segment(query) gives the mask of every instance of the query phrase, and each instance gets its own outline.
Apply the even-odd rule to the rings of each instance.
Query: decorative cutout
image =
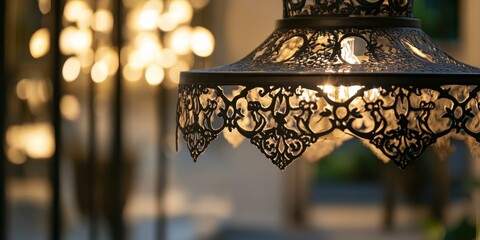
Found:
[[[285,17],[320,15],[351,16],[392,16],[411,17],[413,8],[413,0],[284,0]]]
[[[446,73],[480,73],[478,69],[469,66],[454,59],[435,45],[421,29],[407,28],[393,28],[373,29],[365,28],[361,29],[355,28],[321,29],[300,28],[302,29],[278,29],[260,46],[245,58],[234,64],[225,67],[208,69],[208,71],[257,72],[264,71],[331,73],[347,72],[356,73],[366,73],[370,72],[381,73],[433,73],[437,74]],[[341,45],[353,39],[355,43],[355,61],[342,59],[342,54],[345,55],[345,50]],[[290,46],[289,55],[283,50],[285,45]],[[279,53],[286,53],[285,57],[279,57]]]
[[[336,140],[334,132],[337,129],[366,142],[378,149],[380,154],[391,160],[401,168],[407,167],[429,147],[442,138],[453,136],[464,137],[469,136],[480,142],[480,86],[449,86],[426,88],[392,86],[375,88],[354,86],[349,87],[343,86],[337,87],[325,86],[306,89],[296,85],[282,85],[266,87],[242,87],[239,94],[231,99],[225,98],[221,88],[212,86],[184,86],[180,86],[177,122],[179,132],[183,133],[189,149],[195,159],[203,152],[210,141],[214,140],[223,129],[234,129],[247,138],[262,151],[264,155],[280,168],[283,169],[300,156],[313,144],[320,140]]]

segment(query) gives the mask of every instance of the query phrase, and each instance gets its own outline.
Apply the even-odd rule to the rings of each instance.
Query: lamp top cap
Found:
[[[344,17],[356,17],[360,16],[375,17],[375,16],[382,17],[413,17],[413,0],[283,0],[284,6],[284,18],[299,17],[324,16],[335,17],[333,16]]]

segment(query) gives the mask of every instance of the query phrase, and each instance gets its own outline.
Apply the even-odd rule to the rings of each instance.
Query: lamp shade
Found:
[[[302,155],[317,159],[328,154],[343,142],[353,137],[361,140],[383,161],[392,161],[404,169],[432,145],[447,147],[452,138],[464,140],[473,152],[478,147],[480,139],[480,70],[457,61],[442,50],[421,30],[419,20],[412,18],[413,0],[284,0],[284,18],[278,21],[276,29],[260,46],[242,60],[226,66],[183,72],[180,79],[177,112],[177,132],[183,135],[192,156],[195,160],[205,151],[209,144],[223,132],[227,139],[234,144],[243,138],[249,139],[265,156],[282,170]]]

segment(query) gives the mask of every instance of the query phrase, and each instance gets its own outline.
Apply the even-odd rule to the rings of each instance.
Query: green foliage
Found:
[[[332,154],[331,154],[320,161],[317,165],[317,179],[322,182],[334,181],[337,182],[347,182],[370,181],[376,181],[378,178],[379,164],[381,164],[377,158],[364,146],[358,140],[353,140],[344,144]]]

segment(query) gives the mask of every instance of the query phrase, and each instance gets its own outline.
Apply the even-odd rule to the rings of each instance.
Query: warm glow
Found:
[[[67,82],[71,82],[77,79],[80,73],[81,69],[81,63],[77,57],[69,57],[65,62],[63,66],[62,73],[63,77]]]
[[[131,82],[135,82],[140,80],[141,79],[143,75],[143,71],[140,69],[132,67],[130,64],[128,64],[123,67],[123,75],[126,80]]]
[[[27,100],[29,104],[29,107],[36,106],[44,103],[48,101],[51,95],[50,89],[46,82],[46,81],[41,80],[23,79],[17,83],[16,88],[16,92],[19,99],[23,100]]]
[[[63,29],[60,35],[60,48],[63,54],[68,55],[76,54],[80,54],[83,52],[87,51],[91,48],[92,42],[92,33],[90,30],[82,29],[78,29],[74,27],[68,27]]]
[[[213,52],[215,43],[215,40],[213,35],[208,29],[201,27],[195,27],[192,34],[191,42],[191,46],[194,53],[198,56],[202,57],[206,57],[210,56]]]
[[[81,110],[80,104],[78,100],[75,96],[71,95],[67,95],[63,96],[60,102],[60,108],[62,116],[66,119],[73,121],[77,120],[80,116]]]
[[[97,62],[102,61],[106,63],[108,65],[109,75],[112,76],[116,73],[119,67],[119,61],[117,52],[112,48],[110,47],[100,47],[95,54],[95,61]]]
[[[184,26],[177,29],[173,32],[169,39],[169,43],[168,44],[177,54],[182,55],[188,54],[190,51],[190,45],[192,33],[192,29],[188,26]]]
[[[18,149],[11,147],[9,147],[6,153],[8,160],[13,164],[19,165],[23,164],[27,161],[27,157],[24,153],[24,152]]]
[[[175,29],[178,25],[175,20],[172,14],[170,13],[165,13],[161,15],[160,15],[158,19],[158,25],[159,29],[165,32],[169,32]]]
[[[65,5],[64,12],[64,16],[67,21],[74,22],[84,17],[85,11],[88,11],[90,8],[86,2],[78,0],[69,0]]]
[[[137,28],[141,30],[152,30],[156,28],[159,15],[159,12],[153,9],[144,9],[142,10],[141,10],[138,16],[137,23]]]
[[[317,86],[325,93],[326,93],[329,98],[334,99],[337,101],[343,101],[347,100],[352,97],[360,91],[363,87],[361,86],[356,85],[352,86],[342,86],[336,87],[329,85],[325,85],[321,86]]]
[[[21,79],[17,84],[16,89],[17,97],[22,100],[27,100],[29,91],[29,84],[30,80],[26,79]]]
[[[31,37],[29,46],[30,52],[33,58],[38,58],[42,57],[46,55],[50,49],[50,34],[48,29],[47,28],[44,28],[37,30]]]
[[[172,67],[168,70],[168,76],[170,81],[176,84],[178,84],[180,79],[180,73],[183,71],[187,71],[190,69],[190,65],[185,61],[181,61],[183,60],[179,61]]]
[[[190,0],[191,4],[192,4],[193,8],[198,10],[204,8],[209,2],[209,0]]]
[[[158,56],[159,59],[158,60],[160,64],[163,68],[169,68],[175,65],[178,59],[177,55],[176,54],[172,49],[166,48],[165,50],[164,48]]]
[[[155,61],[156,58],[160,55],[161,51],[161,45],[157,35],[152,33],[142,33],[135,37],[135,44],[136,50],[130,55],[129,61],[132,65],[139,68],[145,68],[149,64]]]
[[[112,13],[109,10],[105,9],[100,9],[96,11],[92,20],[93,20],[92,28],[96,31],[107,33],[111,32],[113,28],[114,24],[114,21]]]
[[[341,56],[343,60],[350,64],[360,64],[361,62],[355,55],[355,38],[353,37],[352,37],[344,39],[341,43]]]
[[[9,146],[23,151],[30,157],[36,159],[42,159],[49,158],[53,155],[55,148],[54,138],[53,133],[53,129],[51,125],[46,123],[37,123],[39,124],[34,124],[18,126],[13,126],[8,128],[7,133],[7,142]]]
[[[178,23],[185,23],[190,22],[193,16],[193,8],[189,1],[183,0],[175,0],[170,3],[168,11],[172,14],[172,18]]]
[[[93,50],[92,49],[88,49],[88,50],[77,55],[78,58],[81,64],[81,67],[84,68],[90,68],[92,65],[94,61],[94,56],[95,54]]]
[[[156,64],[151,64],[153,65],[148,66],[145,73],[145,78],[149,85],[155,86],[160,84],[163,82],[165,75],[165,73],[162,67]]]
[[[42,14],[46,14],[50,12],[51,8],[51,0],[38,0],[38,6],[40,10],[40,11]]]
[[[94,64],[91,71],[91,76],[92,80],[96,83],[101,83],[105,81],[108,78],[109,74],[108,64],[103,61],[99,61]]]

